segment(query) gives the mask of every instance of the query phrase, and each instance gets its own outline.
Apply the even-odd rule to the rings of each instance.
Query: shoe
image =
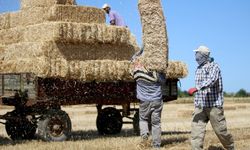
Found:
[[[143,139],[142,137],[142,141],[137,145],[137,149],[140,150],[144,150],[150,147],[151,147],[151,141],[147,139]]]

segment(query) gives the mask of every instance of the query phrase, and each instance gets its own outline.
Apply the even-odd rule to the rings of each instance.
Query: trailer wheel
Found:
[[[21,121],[15,121],[7,120],[5,126],[6,131],[8,135],[9,135],[12,140],[22,140],[33,139],[36,132],[37,125],[32,123],[29,121],[25,119]]]
[[[120,133],[122,126],[123,123],[121,114],[120,113],[118,110],[112,107],[108,107],[106,108],[105,108],[98,113],[97,120],[96,122],[98,131],[101,134],[115,134]]]
[[[71,121],[68,115],[65,111],[53,109],[51,110],[49,110],[43,117],[43,119],[39,120],[38,123],[38,136],[44,140],[47,141],[63,141],[67,139],[70,136],[71,132]]]
[[[140,135],[139,121],[139,111],[136,111],[135,115],[134,113],[133,122],[133,126],[134,132],[136,135]]]

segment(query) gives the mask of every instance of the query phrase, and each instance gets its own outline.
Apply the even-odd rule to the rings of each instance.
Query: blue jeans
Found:
[[[151,124],[152,132],[152,146],[155,147],[160,147],[161,143],[161,115],[163,107],[163,101],[161,100],[156,100],[154,101],[140,101],[140,105],[139,112],[140,119],[139,123],[140,127],[140,134],[142,138],[148,137],[149,133],[149,129],[148,125]]]

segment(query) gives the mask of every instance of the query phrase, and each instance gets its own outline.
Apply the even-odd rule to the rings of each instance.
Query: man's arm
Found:
[[[115,13],[112,11],[111,10],[109,14],[110,20],[110,25],[116,25],[115,19],[116,17],[115,18]]]

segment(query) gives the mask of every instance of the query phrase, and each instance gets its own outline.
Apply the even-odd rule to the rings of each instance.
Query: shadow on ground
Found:
[[[14,141],[7,137],[0,136],[0,146],[5,145],[11,145],[22,144],[30,141],[28,140],[18,140]]]
[[[208,150],[224,150],[224,148],[220,146],[210,146],[209,145]]]
[[[119,134],[111,135],[100,135],[97,130],[85,130],[73,131],[69,140],[67,141],[75,141],[86,140],[90,140],[102,138],[109,138],[124,137],[122,138],[131,137],[140,137],[134,133],[133,129],[123,129]],[[3,145],[13,145],[26,143],[31,141],[29,140],[18,140],[14,141],[7,137],[0,136],[0,146]],[[169,138],[162,141],[163,145],[169,144],[177,142],[182,142],[188,140],[185,138]],[[175,135],[184,134],[188,134],[191,132],[187,131],[167,131],[162,132],[162,135]],[[35,136],[35,139],[32,140],[42,140]]]

